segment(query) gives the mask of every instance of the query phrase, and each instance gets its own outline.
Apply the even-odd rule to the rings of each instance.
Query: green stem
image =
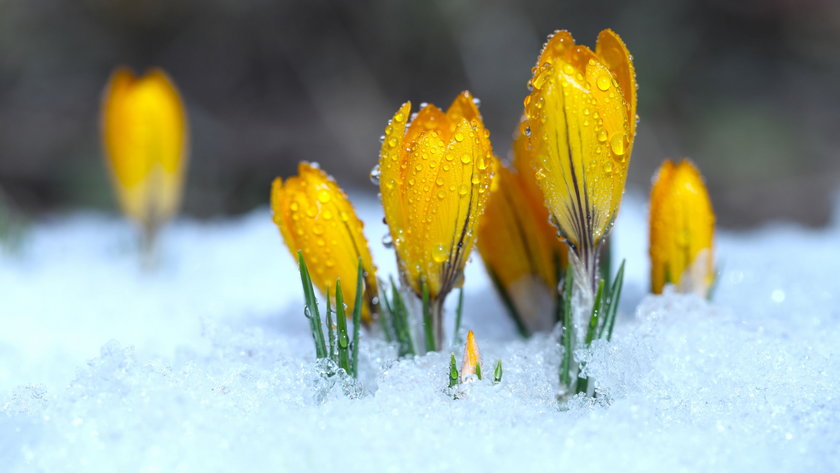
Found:
[[[574,333],[572,321],[572,303],[571,305],[574,271],[571,264],[567,268],[564,280],[563,299],[564,299],[563,318],[563,327],[562,340],[564,351],[560,373],[561,382],[568,392],[571,388],[572,380],[571,376],[572,346],[574,337]]]
[[[437,328],[434,319],[433,309],[430,303],[430,298],[428,286],[424,281],[421,281],[422,301],[423,322],[425,346],[426,353],[436,351],[436,336]]]

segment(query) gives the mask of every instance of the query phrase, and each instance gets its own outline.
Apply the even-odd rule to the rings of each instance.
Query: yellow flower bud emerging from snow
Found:
[[[421,284],[427,285],[431,300],[440,304],[451,288],[461,285],[463,270],[475,239],[474,229],[484,209],[495,167],[489,136],[471,94],[462,92],[445,113],[433,105],[425,105],[409,123],[411,104],[406,102],[397,112],[387,126],[379,160],[379,183],[385,215],[396,252],[403,281],[418,295],[422,293]]]
[[[468,331],[465,347],[460,375],[460,382],[464,382],[469,377],[475,375],[480,379],[482,378],[481,369],[480,352],[472,330]]]
[[[709,196],[700,173],[690,160],[684,159],[678,165],[666,159],[655,177],[651,192],[650,209],[650,231],[651,291],[660,294],[666,284],[674,284],[679,292],[694,293],[706,297],[714,281],[713,240],[715,218]]]
[[[567,247],[549,221],[549,215],[542,192],[537,186],[531,164],[532,156],[527,138],[522,134],[516,138],[514,145],[514,170],[499,165],[496,182],[479,225],[477,247],[488,270],[509,307],[522,334],[527,335],[536,331],[550,330],[556,321],[556,311],[558,275],[565,270],[567,262]]]
[[[131,71],[125,68],[118,68],[112,75],[104,95],[102,107],[102,133],[104,149],[117,196],[123,212],[141,226],[150,245],[159,226],[174,216],[180,204],[187,161],[188,133],[187,117],[180,95],[167,75],[161,69],[153,69],[141,77],[135,77]]]
[[[619,36],[609,29],[600,33],[595,51],[576,43],[568,31],[557,31],[543,48],[530,81],[531,93],[525,100],[525,116],[522,131],[529,136],[536,163],[536,176],[538,184],[545,194],[549,209],[577,260],[580,274],[588,279],[594,290],[596,274],[597,251],[615,220],[623,193],[636,127],[636,81],[630,54]]]
[[[298,168],[298,176],[289,178],[284,182],[279,178],[275,179],[272,186],[271,201],[274,222],[278,226],[287,246],[296,259],[298,250],[302,252],[314,284],[325,294],[330,287],[331,298],[335,297],[334,293],[336,280],[340,278],[348,315],[352,315],[356,292],[358,261],[361,257],[365,278],[362,314],[363,321],[369,322],[375,312],[374,299],[377,293],[375,270],[367,242],[363,234],[363,223],[356,215],[347,197],[333,179],[315,165],[301,162]]]

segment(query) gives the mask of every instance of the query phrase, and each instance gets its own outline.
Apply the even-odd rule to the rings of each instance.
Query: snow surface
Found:
[[[517,471],[725,472],[730,471],[839,471],[840,463],[840,217],[830,229],[813,231],[779,223],[753,233],[718,233],[717,259],[724,269],[714,303],[681,295],[647,296],[645,208],[641,198],[627,196],[616,231],[617,255],[629,261],[625,290],[614,340],[585,354],[601,395],[597,400],[578,399],[559,407],[555,397],[560,349],[550,335],[518,340],[476,257],[467,268],[465,327],[475,330],[487,371],[498,358],[504,361],[503,383],[480,382],[469,385],[464,399],[454,400],[446,390],[449,352],[396,361],[394,348],[371,336],[363,339],[360,385],[320,377],[302,305],[296,268],[264,208],[238,219],[210,222],[178,221],[163,234],[161,266],[154,274],[140,270],[132,228],[112,215],[72,214],[34,225],[22,250],[0,253],[0,472],[90,472]],[[385,232],[375,200],[357,198],[382,276],[394,270],[393,256],[378,243]]]

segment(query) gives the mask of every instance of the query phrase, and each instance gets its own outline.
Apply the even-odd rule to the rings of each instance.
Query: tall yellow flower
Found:
[[[709,196],[700,173],[690,160],[684,158],[678,165],[667,159],[657,173],[651,190],[650,213],[650,231],[651,289],[653,293],[661,293],[666,283],[676,285],[678,292],[695,293],[706,298],[714,281],[713,238],[715,217]]]
[[[298,250],[302,251],[313,281],[322,293],[327,293],[328,287],[333,299],[336,279],[341,279],[344,299],[348,306],[347,316],[353,313],[357,281],[358,261],[361,257],[365,278],[362,318],[368,323],[376,312],[375,298],[377,294],[376,269],[373,264],[367,241],[363,234],[363,223],[356,215],[346,195],[333,179],[316,165],[301,162],[298,167],[298,176],[288,178],[285,183],[277,177],[272,184],[271,201],[274,222],[278,227],[290,252],[296,259]]]
[[[524,102],[526,119],[523,123],[523,131],[529,135],[537,165],[536,175],[539,186],[545,194],[550,211],[573,252],[579,275],[589,281],[594,290],[596,279],[597,251],[615,220],[623,193],[636,127],[636,81],[630,54],[618,35],[609,29],[600,33],[595,51],[576,43],[568,31],[558,31],[549,39],[541,53],[529,84],[531,92]]]
[[[447,293],[462,282],[463,269],[475,239],[473,232],[487,199],[495,165],[488,133],[484,126],[479,112],[470,94],[463,91],[445,113],[433,105],[425,105],[408,125],[412,105],[408,101],[398,110],[387,126],[379,160],[379,181],[385,215],[394,245],[403,282],[420,296],[424,283],[428,289],[434,313],[435,332],[438,346],[442,340],[441,307]]]
[[[136,77],[128,68],[117,68],[112,75],[105,92],[102,107],[102,131],[103,145],[117,196],[123,212],[143,228],[147,244],[151,244],[159,227],[174,216],[180,204],[185,173],[187,164],[188,128],[186,113],[180,95],[172,82],[161,69],[152,69],[141,77]]]
[[[558,274],[565,271],[567,260],[567,246],[556,234],[557,230],[549,223],[549,215],[542,192],[537,186],[531,166],[532,154],[526,135],[519,135],[514,142],[514,170],[499,165],[497,179],[478,229],[477,247],[488,270],[509,307],[521,333],[527,335],[539,330],[550,330],[556,321]]]

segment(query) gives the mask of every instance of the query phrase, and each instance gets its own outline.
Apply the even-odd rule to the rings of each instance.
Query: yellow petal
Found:
[[[576,256],[582,263],[588,276],[594,279],[594,264],[598,247],[610,229],[616,217],[624,188],[633,138],[628,121],[628,107],[619,83],[607,65],[587,47],[574,45],[569,33],[559,32],[550,39],[543,51],[531,82],[532,91],[525,101],[526,129],[535,159],[537,183],[544,193],[551,213]]]
[[[474,240],[473,231],[486,201],[495,163],[489,138],[471,96],[466,92],[458,96],[445,114],[433,106],[427,106],[419,112],[406,131],[405,121],[410,112],[410,104],[403,105],[388,125],[379,161],[380,173],[379,177],[383,206],[395,248],[402,278],[417,294],[421,294],[421,283],[426,282],[432,299],[440,300],[453,288],[461,283],[463,270]]]
[[[713,251],[714,215],[710,200],[701,175],[691,161],[685,159],[676,165],[668,159],[660,167],[651,190],[650,221],[651,290],[655,293],[661,293],[666,283],[675,284],[680,292],[692,292],[706,297],[714,279]]]
[[[528,332],[548,330],[554,325],[557,287],[558,264],[565,266],[566,247],[556,235],[556,231],[548,222],[549,214],[543,202],[530,196],[523,176],[499,165],[496,189],[492,192],[479,225],[477,246],[485,264],[513,306]]]
[[[136,78],[129,69],[119,68],[114,72],[104,95],[102,107],[102,125],[103,143],[116,192],[123,210],[127,215],[151,232],[175,214],[180,203],[187,158],[187,125],[185,111],[178,91],[163,71],[159,69],[153,69],[143,76]]]
[[[460,374],[462,382],[468,377],[476,374],[480,363],[480,355],[479,350],[473,331],[471,330],[467,333],[467,337],[461,370]]]
[[[363,223],[356,215],[347,197],[331,177],[315,166],[302,162],[298,168],[298,176],[289,178],[284,184],[279,177],[273,182],[271,200],[274,222],[278,226],[286,244],[293,256],[297,257],[297,250],[302,251],[314,284],[324,293],[330,288],[334,288],[337,279],[341,279],[349,316],[354,308],[358,261],[360,257],[365,275],[364,298],[365,304],[362,309],[363,320],[370,321],[375,310],[374,298],[377,293],[375,270],[367,242],[363,234]]]
[[[629,51],[619,35],[610,29],[606,29],[599,34],[596,47],[596,53],[614,76],[618,83],[618,87],[622,93],[627,105],[628,122],[631,136],[635,136],[636,124],[637,88],[634,66]]]

